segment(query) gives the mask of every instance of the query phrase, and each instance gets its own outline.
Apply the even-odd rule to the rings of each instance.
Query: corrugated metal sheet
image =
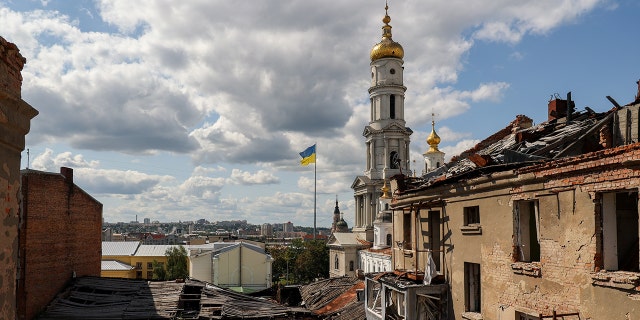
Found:
[[[110,242],[104,241],[102,243],[102,256],[133,256],[140,245],[139,241]]]
[[[134,267],[128,264],[115,260],[102,260],[101,263],[101,270],[104,271],[125,271],[132,270]]]

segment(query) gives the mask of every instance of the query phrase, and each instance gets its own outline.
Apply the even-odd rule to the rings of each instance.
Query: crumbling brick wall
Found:
[[[10,43],[0,36],[0,195],[0,319],[16,319],[16,279],[18,244],[18,234],[20,190],[20,164],[21,154],[25,144],[24,136],[29,132],[31,119],[36,116],[38,112],[21,99],[21,86],[22,80],[21,71],[26,61],[20,54],[15,44]]]
[[[27,170],[23,170],[22,177],[23,211],[20,232],[20,258],[25,267],[18,286],[18,319],[31,319],[49,303],[74,276],[100,276],[101,248],[102,204],[93,198],[73,183],[73,170],[62,167],[61,174]]]

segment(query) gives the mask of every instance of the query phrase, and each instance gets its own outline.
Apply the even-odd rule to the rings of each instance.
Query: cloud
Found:
[[[328,3],[324,1],[171,1],[102,0],[84,4],[82,11],[40,10],[17,12],[0,3],[0,29],[6,39],[17,44],[27,61],[23,74],[23,98],[40,111],[28,136],[31,145],[64,144],[77,151],[55,155],[51,150],[33,160],[33,167],[57,171],[59,166],[72,166],[80,173],[97,175],[85,183],[119,204],[106,214],[112,217],[135,210],[168,220],[196,213],[218,217],[251,217],[251,210],[277,211],[280,205],[298,207],[282,213],[305,217],[312,202],[307,195],[284,191],[277,195],[286,203],[270,201],[257,202],[251,197],[225,193],[225,186],[277,184],[309,191],[314,185],[308,175],[286,182],[282,172],[304,172],[298,163],[298,153],[313,143],[318,143],[318,187],[324,194],[349,193],[349,185],[365,166],[363,127],[369,123],[369,49],[380,40],[384,6],[361,0]],[[470,51],[478,42],[518,43],[531,34],[545,34],[565,24],[575,23],[606,0],[550,0],[532,1],[486,0],[482,1],[413,1],[391,4],[390,13],[394,39],[404,46],[407,123],[414,128],[412,155],[416,155],[426,133],[419,130],[430,127],[432,111],[441,119],[454,118],[481,102],[498,103],[511,87],[502,79],[487,78],[462,90],[456,87]],[[84,159],[82,150],[140,155],[143,163],[165,156],[192,158],[187,176],[146,174],[140,171],[109,171],[100,161]],[[447,132],[443,127],[439,133],[448,139],[440,147],[450,155],[473,141],[466,133]],[[72,16],[77,13],[94,17],[86,20]],[[511,58],[526,56],[527,52],[519,52]],[[42,1],[42,5],[55,6],[55,2]]]
[[[244,171],[237,169],[233,169],[229,180],[230,182],[243,185],[269,184],[276,184],[281,181],[272,173],[261,170],[253,174],[249,172]]]

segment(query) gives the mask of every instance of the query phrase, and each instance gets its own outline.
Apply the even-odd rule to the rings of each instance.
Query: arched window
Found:
[[[397,152],[396,151],[392,151],[390,154],[390,162],[389,167],[392,169],[397,169],[399,168],[400,160]]]
[[[351,261],[349,263],[349,271],[354,271],[354,263],[355,262]]]
[[[395,99],[396,101],[395,96],[396,95],[392,95],[394,94],[390,95],[390,119],[395,119],[396,117],[396,113],[395,106],[396,108]]]
[[[391,234],[387,234],[386,239],[386,244],[387,246],[391,246],[392,244],[392,236]]]
[[[339,269],[339,259],[337,254],[335,255],[334,264],[334,269]]]

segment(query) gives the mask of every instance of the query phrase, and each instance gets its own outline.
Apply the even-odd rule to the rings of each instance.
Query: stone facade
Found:
[[[26,61],[15,44],[11,43],[0,37],[0,159],[2,170],[0,170],[0,195],[2,207],[2,218],[0,218],[0,319],[16,319],[16,278],[18,247],[18,236],[20,189],[20,165],[21,153],[24,149],[25,143],[24,137],[30,131],[30,120],[39,113],[35,109],[21,99],[21,86],[22,80],[21,71]]]

